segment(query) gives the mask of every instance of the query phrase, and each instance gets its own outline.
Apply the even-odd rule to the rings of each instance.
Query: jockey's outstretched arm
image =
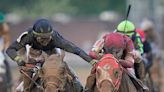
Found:
[[[71,42],[65,39],[58,33],[55,34],[56,38],[55,36],[56,40],[55,39],[54,43],[57,47],[62,49],[68,52],[78,55],[89,63],[92,59],[89,55],[88,55],[81,49]]]

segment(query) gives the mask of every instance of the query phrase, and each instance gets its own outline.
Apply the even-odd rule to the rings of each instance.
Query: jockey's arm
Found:
[[[79,56],[89,63],[91,63],[89,62],[93,59],[88,55],[86,54],[88,53],[86,53],[81,49],[71,42],[65,39],[58,33],[56,33],[55,35],[55,39],[54,37],[55,41],[52,43],[56,44],[54,45],[57,46],[57,47],[62,49],[68,52],[75,54]]]
[[[124,56],[123,60],[121,60],[123,59],[119,60],[122,66],[126,68],[132,68],[134,64],[134,55],[135,57],[134,46],[132,40],[128,37],[126,37],[126,42],[127,40],[126,46],[125,53],[124,51],[125,57]]]
[[[96,41],[91,50],[89,53],[89,57],[90,56],[94,59],[100,59],[101,57],[100,53],[102,50],[104,46],[104,39],[100,38],[102,39],[100,39],[97,41]]]
[[[127,54],[124,59],[123,61],[122,59],[120,60],[119,61],[124,68],[132,68],[134,64],[134,56],[132,52],[128,53]]]
[[[7,48],[6,52],[9,57],[13,60],[15,61],[15,59],[18,55],[17,50],[18,52],[21,48],[25,47],[26,43],[27,45],[29,40],[27,39],[29,39],[28,32],[23,32],[25,33],[22,33],[20,37]]]
[[[135,40],[136,40],[137,46],[136,50],[140,52],[142,56],[143,52],[144,53],[142,40],[141,39],[138,33],[137,36]]]

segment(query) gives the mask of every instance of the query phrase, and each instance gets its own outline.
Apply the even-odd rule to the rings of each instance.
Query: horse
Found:
[[[55,54],[50,56],[46,59],[46,60],[42,68],[42,76],[43,80],[44,92],[76,92],[73,85],[72,80],[70,75],[68,75],[66,68],[66,64],[59,55]]]
[[[93,66],[91,73],[87,79],[86,90],[88,92],[144,92],[141,87],[140,83],[136,83],[135,81],[135,77],[133,75],[129,76],[130,75],[128,71],[121,66],[116,58],[111,54],[105,54],[96,65]],[[142,85],[142,82],[141,83]]]
[[[64,56],[63,51],[62,54],[53,54],[49,56],[44,52],[41,52],[44,54],[40,54],[38,55],[43,55],[44,57],[44,62],[43,64],[36,75],[38,77],[34,78],[31,79],[37,83],[31,82],[32,83],[28,86],[30,87],[30,92],[77,92],[72,81],[73,80],[71,76],[68,73],[66,68],[66,64],[63,60]],[[32,48],[31,51],[29,55],[32,55],[36,53],[36,51],[32,51]],[[40,87],[37,86],[39,85]],[[30,58],[32,58],[31,56]]]

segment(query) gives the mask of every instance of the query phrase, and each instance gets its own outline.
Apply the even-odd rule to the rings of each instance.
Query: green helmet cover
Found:
[[[127,20],[125,20],[121,22],[117,27],[117,31],[123,33],[127,35],[129,34],[130,35],[135,31],[135,27],[133,23]]]

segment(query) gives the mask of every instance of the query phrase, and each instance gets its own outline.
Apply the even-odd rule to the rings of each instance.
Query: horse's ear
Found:
[[[63,61],[65,56],[65,51],[61,50],[61,57]]]
[[[43,50],[42,52],[42,56],[43,56],[45,60],[49,57],[48,56]]]

